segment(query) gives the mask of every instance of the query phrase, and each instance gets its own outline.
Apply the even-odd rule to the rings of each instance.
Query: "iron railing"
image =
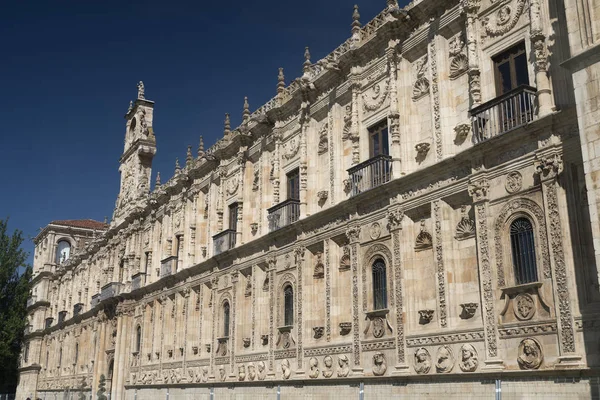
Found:
[[[103,286],[101,289],[99,301],[103,301],[109,298],[116,296],[121,293],[122,284],[117,282],[112,282]]]
[[[300,201],[295,199],[289,199],[268,209],[268,218],[270,231],[274,231],[298,221],[300,214]]]
[[[82,312],[83,308],[83,303],[78,303],[74,305],[73,312],[73,316],[77,316],[78,315]]]
[[[534,120],[537,115],[537,107],[536,102],[537,92],[536,88],[526,85],[522,85],[492,100],[470,110],[474,142],[478,143],[516,128],[524,125]]]
[[[349,178],[351,186],[351,195],[354,196],[358,194],[384,184],[391,180],[392,172],[392,158],[388,155],[381,154],[348,169]]]
[[[236,231],[231,229],[223,231],[213,237],[214,251],[214,255],[217,255],[230,249],[235,247],[236,239]]]
[[[91,299],[91,306],[92,308],[96,306],[100,301],[100,293],[96,293],[98,294],[93,295]]]
[[[140,272],[132,276],[132,290],[136,290],[141,288],[145,283],[145,277],[146,273]]]
[[[160,279],[161,278],[174,274],[176,272],[177,266],[178,257],[176,256],[171,256],[166,258],[161,261],[160,275]]]

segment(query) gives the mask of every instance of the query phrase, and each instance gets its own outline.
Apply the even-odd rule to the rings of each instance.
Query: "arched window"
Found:
[[[223,306],[223,319],[224,337],[228,337],[229,336],[230,318],[230,306],[228,302],[225,302]]]
[[[141,349],[141,338],[142,332],[141,327],[142,326],[138,325],[136,331],[136,342],[135,348],[137,353],[138,352],[139,353]]]
[[[294,298],[293,289],[291,285],[287,285],[284,289],[284,325],[289,326],[293,325],[294,321]]]
[[[58,364],[59,370],[62,366],[62,357],[63,351],[62,346],[59,350],[59,357]]]
[[[56,258],[55,262],[58,264],[65,262],[69,257],[70,255],[71,244],[67,241],[65,240],[61,240],[57,243]]]
[[[376,310],[387,309],[387,290],[386,267],[385,263],[382,259],[378,259],[373,263],[372,270],[373,298],[374,300],[374,309]]]
[[[107,379],[111,380],[113,375],[114,367],[114,360],[111,360],[109,364],[107,376]]]
[[[78,363],[79,349],[79,345],[80,344],[76,343],[75,348],[75,353],[74,364],[77,364]]]
[[[538,281],[537,273],[535,249],[533,228],[531,222],[526,218],[518,218],[510,225],[510,234],[513,264],[516,284],[523,284]]]

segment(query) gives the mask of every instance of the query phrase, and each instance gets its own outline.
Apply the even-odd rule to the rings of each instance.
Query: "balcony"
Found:
[[[175,273],[177,268],[177,263],[178,259],[177,256],[171,256],[166,258],[161,261],[160,274],[160,278],[162,278],[171,275]]]
[[[132,276],[132,290],[136,290],[141,288],[145,283],[145,278],[146,274],[142,272],[139,272]]]
[[[268,209],[269,230],[274,231],[298,221],[300,214],[300,201],[295,199],[289,199]]]
[[[99,299],[100,302],[112,297],[116,296],[121,293],[122,284],[117,282],[112,282],[105,285],[101,288],[101,291]]]
[[[37,296],[33,295],[27,299],[27,308],[31,307],[34,303],[35,304]]]
[[[236,231],[231,229],[223,231],[213,237],[214,251],[214,255],[217,255],[230,249],[235,247],[236,241]]]
[[[350,189],[351,196],[367,191],[390,181],[392,176],[392,160],[391,156],[380,154],[347,170],[349,175]]]
[[[45,329],[47,329],[51,327],[54,319],[51,317],[45,319]]]
[[[91,299],[91,306],[92,308],[96,306],[100,301],[100,293],[96,293],[98,294],[93,295]]]
[[[67,311],[62,311],[58,313],[58,322],[56,323],[60,324],[64,322],[66,318],[67,314]]]
[[[492,100],[472,109],[470,112],[471,117],[474,143],[479,143],[492,137],[500,135],[508,131],[532,122],[537,117],[537,107],[536,102],[537,92],[536,88],[526,85],[522,85]]]
[[[73,312],[73,316],[77,316],[78,315],[82,312],[83,308],[83,303],[78,303],[74,305]]]

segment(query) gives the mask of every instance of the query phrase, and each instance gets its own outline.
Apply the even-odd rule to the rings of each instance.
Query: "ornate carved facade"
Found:
[[[190,148],[184,164],[177,162],[174,177],[150,190],[152,159],[156,151],[152,101],[147,100],[143,82],[126,115],[125,149],[120,161],[121,184],[111,225],[51,224],[36,237],[33,288],[19,390],[24,398],[73,389],[96,392],[100,376],[105,375],[113,399],[153,398],[150,389],[236,387],[264,381],[263,389],[300,380],[333,386],[383,377],[405,382],[414,375],[434,383],[441,374],[472,383],[469,373],[493,382],[499,371],[514,371],[519,377],[579,375],[600,363],[597,342],[600,323],[600,299],[593,238],[598,210],[588,210],[586,184],[576,98],[561,86],[565,74],[558,66],[564,59],[559,36],[545,0],[421,0],[402,8],[390,0],[383,11],[363,27],[355,8],[351,37],[326,57],[313,64],[307,49],[302,76],[287,85],[280,69],[276,96],[252,113],[245,99],[242,125],[232,130],[227,115],[223,138],[205,151],[202,139],[195,157]],[[71,251],[66,256],[60,240],[69,242]]]

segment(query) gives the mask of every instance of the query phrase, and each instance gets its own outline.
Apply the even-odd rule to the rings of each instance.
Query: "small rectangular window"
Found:
[[[299,171],[300,170],[296,169],[287,174],[287,191],[288,199],[300,200],[299,187]]]
[[[388,132],[388,127],[387,120],[382,122],[370,128],[369,127],[370,145],[370,158],[380,155],[389,155]]]
[[[229,206],[229,229],[235,231],[237,231],[237,225],[239,206],[238,208],[238,203],[234,203]]]
[[[495,69],[497,95],[499,96],[521,85],[529,85],[528,68],[526,54],[525,43],[522,42],[494,57],[493,58]]]

